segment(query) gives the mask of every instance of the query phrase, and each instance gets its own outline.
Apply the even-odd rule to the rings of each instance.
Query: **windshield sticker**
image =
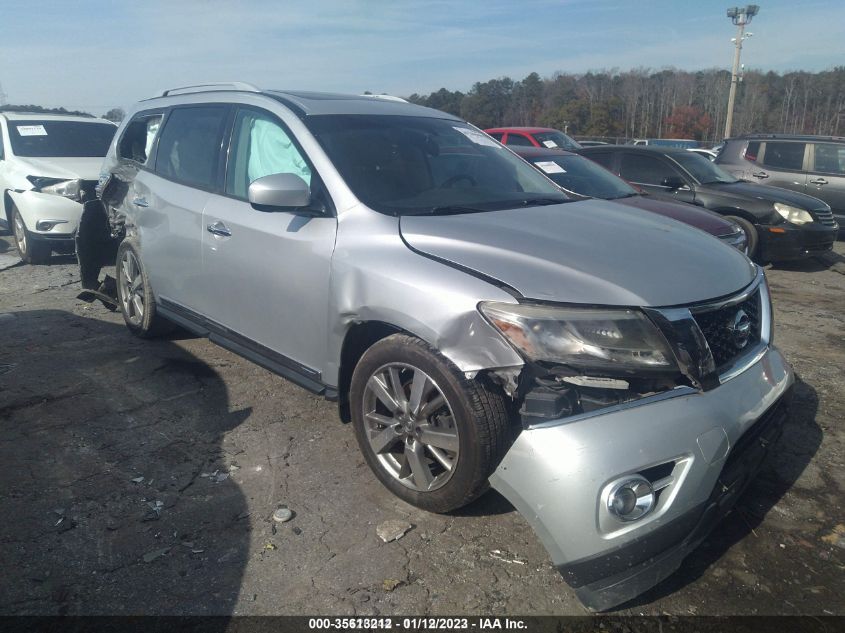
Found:
[[[47,132],[43,125],[20,125],[16,127],[17,131],[20,136],[47,136]]]
[[[543,140],[543,145],[548,148],[554,148],[558,147],[558,145],[555,141],[551,140],[545,140],[544,142]]]
[[[544,172],[548,174],[559,173],[566,173],[565,169],[564,169],[554,161],[539,161],[534,164]]]
[[[467,128],[453,126],[454,129],[462,134],[475,144],[492,147],[502,147],[498,142],[481,132]]]

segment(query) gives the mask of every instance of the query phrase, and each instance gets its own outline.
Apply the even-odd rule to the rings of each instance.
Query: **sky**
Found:
[[[535,71],[545,78],[560,72],[578,73],[590,70],[673,67],[686,70],[731,67],[735,29],[725,12],[730,2],[711,0],[382,0],[71,0],[4,0],[0,28],[0,85],[8,103],[59,106],[101,114],[113,107],[124,107],[171,87],[213,81],[245,81],[267,88],[359,93],[366,91],[399,95],[426,94],[440,88],[468,91],[475,82],[506,76],[518,80]],[[742,62],[750,69],[818,71],[845,64],[845,3],[841,0],[758,0],[760,11],[748,29],[755,35],[744,43]]]

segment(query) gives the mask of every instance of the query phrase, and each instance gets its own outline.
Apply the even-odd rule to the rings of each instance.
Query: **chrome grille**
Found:
[[[761,297],[760,290],[758,287],[751,295],[739,302],[709,310],[693,311],[693,317],[704,335],[713,356],[717,371],[728,365],[738,357],[757,345],[761,339]],[[747,337],[743,337],[737,330],[738,321],[742,313],[746,314],[750,325]]]
[[[817,221],[823,225],[832,227],[836,224],[831,210],[827,209],[822,210],[814,210],[811,212]]]

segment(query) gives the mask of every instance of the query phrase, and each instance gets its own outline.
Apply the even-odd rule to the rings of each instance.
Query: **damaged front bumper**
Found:
[[[684,557],[701,542],[713,525],[728,511],[765,456],[767,446],[777,438],[794,378],[790,367],[778,350],[770,346],[756,363],[713,390],[703,392],[687,387],[586,414],[540,423],[523,430],[489,481],[520,511],[542,540],[553,562],[587,608],[605,610],[634,598],[678,569]],[[608,496],[616,483],[636,474],[653,482],[656,493],[653,509],[639,520],[623,522],[608,509]]]

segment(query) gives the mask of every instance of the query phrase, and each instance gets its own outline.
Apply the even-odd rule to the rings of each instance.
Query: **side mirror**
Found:
[[[681,188],[685,186],[686,182],[682,178],[678,176],[668,176],[662,180],[661,185],[671,190],[676,190]]]
[[[248,190],[248,200],[256,209],[268,211],[287,209],[299,209],[310,206],[311,194],[309,186],[300,176],[290,173],[280,173],[266,176],[257,179],[250,184]]]

